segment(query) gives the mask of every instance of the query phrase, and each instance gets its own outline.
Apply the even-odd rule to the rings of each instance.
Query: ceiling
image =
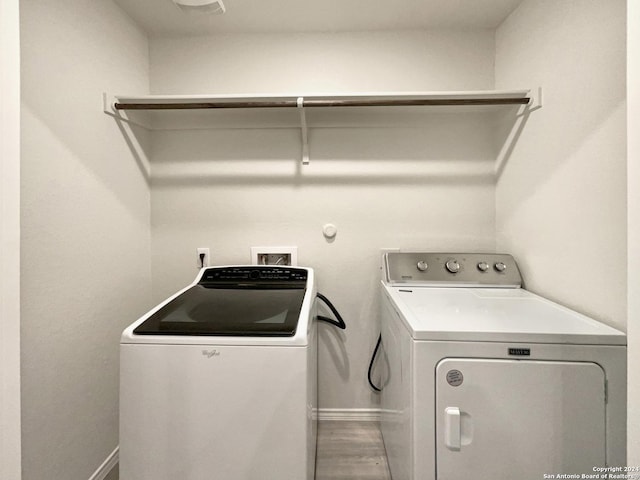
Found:
[[[185,13],[170,0],[113,0],[151,35],[198,35],[220,33],[302,32],[396,30],[444,28],[496,28],[523,0],[223,0],[227,12],[221,15]]]

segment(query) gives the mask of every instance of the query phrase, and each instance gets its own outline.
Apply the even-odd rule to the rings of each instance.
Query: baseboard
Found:
[[[381,410],[378,408],[367,408],[345,409],[321,408],[318,411],[318,420],[323,421],[331,420],[336,421],[379,421]]]
[[[90,480],[104,480],[111,471],[117,464],[119,459],[119,447],[116,447],[114,450],[105,460],[89,479]]]

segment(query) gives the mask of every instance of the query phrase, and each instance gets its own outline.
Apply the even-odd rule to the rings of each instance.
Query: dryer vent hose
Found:
[[[331,324],[341,329],[346,329],[346,324],[337,310],[329,300],[325,296],[318,292],[316,297],[323,301],[335,316],[337,320],[325,316],[317,315],[317,320],[323,321]]]
[[[375,359],[377,355],[382,339],[381,334],[380,334],[377,341],[375,348],[372,355],[368,370],[368,381],[371,388],[377,392],[381,392],[382,388],[377,387],[372,380],[372,371]]]

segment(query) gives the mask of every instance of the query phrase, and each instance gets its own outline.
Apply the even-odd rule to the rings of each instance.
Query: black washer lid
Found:
[[[293,336],[296,330],[306,289],[307,270],[286,267],[218,267],[205,270],[199,283],[190,288],[153,314],[135,329],[133,333],[139,335],[211,335],[234,336]]]

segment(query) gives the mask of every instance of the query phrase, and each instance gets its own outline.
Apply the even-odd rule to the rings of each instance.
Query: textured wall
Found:
[[[272,93],[319,92],[339,93],[343,92],[489,89],[493,88],[493,60],[494,36],[492,30],[468,31],[424,31],[297,34],[266,34],[224,35],[205,37],[166,37],[152,38],[150,45],[151,93]]]
[[[8,0],[0,3],[0,278],[0,478],[19,478],[21,469],[20,412],[20,266],[19,260],[20,242],[20,85],[19,0]]]
[[[62,479],[88,479],[118,444],[118,347],[121,330],[150,306],[149,229],[149,187],[115,120],[101,112],[102,91],[148,91],[148,46],[145,34],[111,2],[87,2],[79,0],[28,0],[20,2],[22,55],[22,168],[21,207],[22,237],[21,252],[23,480]]]
[[[544,107],[532,113],[522,131],[509,158],[505,160],[497,182],[497,249],[513,252],[520,263],[527,288],[621,329],[626,329],[626,146],[625,35],[626,13],[624,0],[570,1],[527,0],[498,29],[496,35],[496,88],[504,88],[515,83],[543,87]]]

